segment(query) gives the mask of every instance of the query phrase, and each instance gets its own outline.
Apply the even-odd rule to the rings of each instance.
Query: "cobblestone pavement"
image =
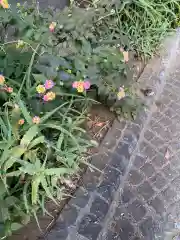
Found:
[[[165,239],[165,232],[177,225],[180,220],[180,113],[180,56],[178,51],[179,47],[179,34],[168,53],[163,58],[146,68],[142,77],[152,83],[151,80],[155,82],[154,86],[155,96],[149,100],[149,110],[144,110],[134,122],[120,121],[116,121],[100,147],[100,153],[92,158],[92,163],[102,171],[93,171],[89,169],[83,178],[81,187],[76,192],[74,198],[72,198],[59,217],[53,229],[46,237],[47,240],[123,240],[144,240]]]

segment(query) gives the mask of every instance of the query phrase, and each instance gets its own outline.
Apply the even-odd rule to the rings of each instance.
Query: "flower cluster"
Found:
[[[40,117],[36,116],[35,115],[32,119],[32,122],[35,124],[39,124],[40,122]],[[25,120],[23,119],[19,119],[18,124],[19,125],[23,125],[25,122]]]
[[[54,100],[56,96],[56,94],[55,93],[51,91],[46,93],[46,90],[52,89],[54,87],[55,83],[51,80],[46,80],[43,86],[42,84],[41,84],[36,87],[36,91],[40,94],[44,94],[43,97],[43,99],[45,102]]]
[[[8,9],[9,7],[8,1],[6,0],[0,0],[0,4],[4,9]]]
[[[54,32],[56,25],[57,25],[56,22],[52,22],[49,26],[49,30],[52,32]]]
[[[0,76],[0,85],[1,89],[9,93],[12,93],[13,92],[13,88],[6,85],[5,82],[5,78],[1,73]]]
[[[79,80],[81,81],[77,81],[73,82],[72,87],[76,89],[78,89],[76,90],[80,93],[84,92],[84,91],[89,89],[91,85],[89,81],[85,80],[87,81],[85,81]]]
[[[117,95],[118,100],[120,100],[124,98],[126,96],[124,87],[120,87],[118,92]]]

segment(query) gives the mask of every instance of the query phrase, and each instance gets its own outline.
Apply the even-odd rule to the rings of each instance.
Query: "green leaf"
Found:
[[[41,176],[38,176],[34,178],[31,184],[32,188],[31,198],[32,204],[37,204],[38,199],[39,201],[38,196],[40,194],[38,194],[40,182],[41,182]]]
[[[46,169],[45,172],[46,175],[54,176],[52,175],[60,176],[66,174],[72,174],[73,172],[73,170],[72,169],[64,168],[49,168],[51,169]]]
[[[16,231],[24,226],[18,223],[12,223],[11,225],[11,229],[12,231]]]
[[[38,83],[44,83],[45,82],[47,78],[42,74],[32,74],[37,84]]]
[[[24,104],[22,100],[18,99],[18,103],[20,108],[21,108],[22,113],[24,116],[27,122],[31,125],[32,123],[32,119],[28,111],[26,106]]]
[[[32,141],[29,145],[28,149],[31,149],[35,147],[41,143],[44,143],[45,141],[45,137],[43,136],[41,136],[37,138]]]
[[[61,149],[62,144],[64,139],[64,133],[61,132],[58,139],[57,144],[57,148],[60,149]]]
[[[35,125],[31,127],[25,134],[21,140],[20,143],[22,146],[28,146],[35,136],[38,134],[39,130],[38,126],[36,125]]]
[[[10,156],[9,154],[10,158],[5,162],[4,166],[4,170],[7,171],[7,169],[11,168],[13,165],[17,160],[18,159],[23,155],[26,150],[27,149],[20,146],[17,146],[13,148],[10,150]]]

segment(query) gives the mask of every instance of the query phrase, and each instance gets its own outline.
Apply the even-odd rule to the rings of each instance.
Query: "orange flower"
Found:
[[[54,92],[51,91],[49,92],[43,96],[43,100],[46,101],[51,101],[55,99],[56,95]]]
[[[8,1],[6,0],[0,0],[0,4],[4,9],[8,9],[9,7]]]
[[[18,125],[23,125],[24,123],[24,119],[21,119],[18,121]]]
[[[39,124],[40,122],[40,117],[36,116],[35,117],[34,116],[32,120],[34,124]]]

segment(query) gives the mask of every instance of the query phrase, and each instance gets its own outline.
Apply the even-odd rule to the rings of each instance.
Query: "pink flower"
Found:
[[[34,116],[32,120],[34,124],[39,124],[40,122],[40,117],[36,116],[35,117]]]
[[[11,87],[7,87],[6,90],[8,93],[13,93],[13,88]]]
[[[78,82],[76,81],[74,82],[73,82],[72,86],[73,88],[77,88],[78,86]]]
[[[49,30],[52,32],[54,32],[56,25],[57,25],[56,22],[52,22],[49,26]]]
[[[84,89],[87,90],[89,89],[91,85],[89,81],[84,81]]]
[[[45,95],[44,94],[43,99],[45,102],[49,101],[49,99],[47,95]]]
[[[55,83],[51,80],[46,80],[44,85],[46,89],[50,89],[54,87]]]

